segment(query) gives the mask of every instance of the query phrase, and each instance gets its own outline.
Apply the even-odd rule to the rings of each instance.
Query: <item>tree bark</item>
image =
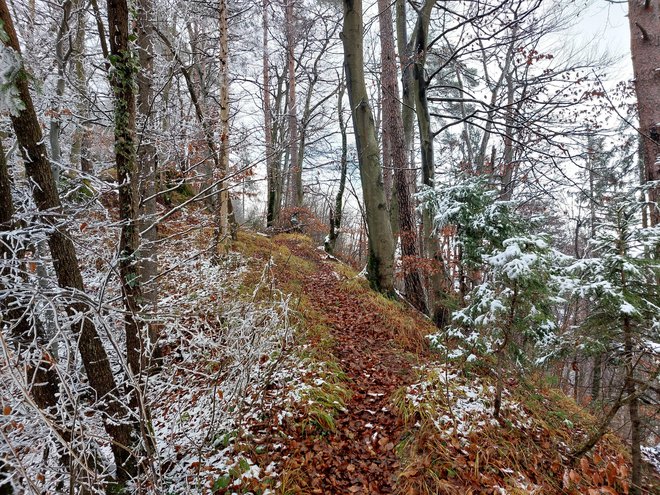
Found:
[[[155,280],[158,274],[158,254],[156,246],[158,239],[157,226],[154,222],[157,211],[156,195],[157,191],[157,157],[153,137],[152,109],[153,99],[152,79],[153,75],[154,36],[151,18],[154,16],[152,0],[139,0],[138,7],[137,37],[139,69],[136,76],[137,88],[137,107],[139,127],[139,142],[137,151],[140,199],[139,208],[139,222],[142,239],[139,256],[139,268],[144,306],[147,311],[148,327],[148,337],[152,348],[149,358],[160,358],[160,350],[158,346],[159,335],[158,326],[154,322],[158,299],[158,286]]]
[[[263,0],[262,3],[262,78],[262,95],[264,118],[265,154],[265,158],[267,174],[267,187],[268,191],[267,204],[267,227],[273,227],[279,219],[279,213],[281,206],[281,197],[278,193],[278,186],[281,182],[280,174],[279,161],[275,159],[275,150],[273,144],[273,129],[270,86],[270,60],[268,43],[269,19],[269,0]]]
[[[435,188],[435,169],[433,135],[430,125],[430,116],[426,92],[427,86],[425,71],[426,54],[430,16],[436,0],[427,0],[419,12],[415,28],[408,46],[409,58],[407,62],[410,66],[408,78],[410,89],[415,106],[419,136],[422,173],[422,184],[431,189]],[[448,318],[448,311],[444,304],[448,284],[446,280],[444,263],[441,250],[437,239],[433,235],[433,220],[434,212],[426,206],[422,211],[423,241],[425,255],[435,262],[435,272],[429,276],[429,310],[430,316],[436,325],[440,327],[444,326]]]
[[[139,215],[139,196],[138,189],[139,177],[137,165],[136,140],[136,108],[135,93],[136,69],[134,56],[129,45],[129,12],[126,0],[108,0],[107,4],[110,47],[112,70],[110,74],[110,82],[114,96],[114,109],[115,159],[119,188],[119,213],[122,224],[119,248],[119,267],[125,310],[126,355],[129,368],[134,375],[139,376],[146,367],[146,357],[144,343],[142,336],[143,326],[139,319],[144,302],[139,267],[140,228]]]
[[[634,82],[637,99],[639,119],[639,130],[642,136],[644,166],[646,181],[655,181],[660,179],[660,75],[657,70],[660,66],[660,50],[657,45],[660,41],[660,4],[654,1],[628,0],[629,10],[628,14],[631,36],[631,50],[634,73]],[[652,206],[649,215],[650,225],[654,226],[660,223],[660,211],[657,206]],[[660,186],[654,186],[649,191],[649,200],[653,203],[657,203],[660,198]]]
[[[63,227],[57,224],[63,213],[39,123],[27,85],[28,78],[24,74],[15,81],[19,96],[26,108],[11,118],[25,165],[27,176],[36,184],[32,191],[35,204],[40,212],[44,213],[43,221],[52,225],[53,230],[49,237],[49,246],[60,287],[84,294],[83,281],[73,243]],[[104,428],[112,440],[112,450],[117,468],[117,482],[124,485],[136,471],[136,461],[132,454],[133,428],[125,419],[125,409],[119,399],[120,391],[114,379],[107,355],[93,322],[88,313],[89,309],[85,303],[73,300],[68,305],[66,309],[69,316],[76,319],[83,318],[71,329],[78,334],[78,347],[90,384],[96,395],[103,414]],[[20,54],[20,48],[7,5],[5,0],[0,0],[0,16],[6,35],[5,45]]]
[[[394,247],[391,227],[384,189],[374,118],[368,99],[364,75],[363,44],[362,0],[343,0],[344,13],[342,39],[344,47],[344,65],[351,108],[364,202],[368,229],[369,257],[367,268],[367,276],[373,288],[388,295],[394,295]]]
[[[220,47],[219,61],[220,65],[220,144],[219,167],[220,181],[218,185],[219,192],[218,197],[216,254],[225,254],[230,233],[229,228],[229,196],[228,185],[225,179],[229,168],[229,136],[230,132],[229,111],[229,52],[228,47],[229,33],[227,0],[220,0],[219,9]]]
[[[298,125],[296,95],[295,62],[295,41],[296,30],[294,11],[294,0],[285,0],[285,14],[288,74],[288,117],[289,139],[289,173],[290,195],[288,205],[294,207],[301,207],[303,202],[302,177],[302,163],[299,162],[298,139]]]
[[[73,135],[71,149],[71,167],[79,167],[85,173],[89,174],[93,173],[90,150],[91,146],[90,140],[91,130],[88,122],[89,116],[89,108],[87,84],[84,62],[86,27],[86,12],[84,0],[76,0],[73,8],[76,18],[75,36],[72,47],[73,69],[78,96],[77,101],[77,111],[82,121],[77,123]]]
[[[389,0],[378,0],[381,50],[381,72],[383,121],[388,132],[382,136],[387,137],[391,155],[394,175],[394,186],[397,204],[399,227],[404,274],[404,283],[406,296],[413,306],[424,313],[428,312],[424,292],[420,275],[415,264],[419,255],[417,251],[417,240],[414,207],[411,195],[407,171],[409,167],[407,150],[398,91],[396,57],[391,9]]]
[[[65,75],[66,65],[68,57],[65,53],[65,44],[69,29],[69,20],[72,4],[71,0],[64,0],[61,4],[62,16],[57,32],[55,43],[55,58],[57,73],[54,104],[50,110],[51,115],[50,119],[49,138],[51,150],[51,164],[56,184],[59,182],[59,175],[62,162],[61,144],[60,141],[62,129],[61,120],[61,101],[64,95],[66,83],[65,82]]]
[[[342,223],[343,197],[345,188],[347,173],[347,158],[348,154],[347,135],[347,125],[344,119],[343,108],[343,100],[345,92],[345,82],[343,77],[340,82],[338,91],[337,108],[338,120],[341,136],[340,177],[338,188],[335,200],[334,208],[331,206],[329,215],[330,231],[324,246],[326,251],[330,254],[334,254],[336,243]]]

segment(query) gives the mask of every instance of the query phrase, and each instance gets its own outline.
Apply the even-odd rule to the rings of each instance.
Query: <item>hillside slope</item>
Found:
[[[292,354],[300,357],[293,361],[308,363],[299,380],[271,382],[272,397],[281,396],[281,389],[296,389],[291,402],[271,401],[267,392],[263,417],[250,422],[240,442],[256,464],[269,467],[274,476],[239,492],[235,484],[217,493],[314,493],[361,494],[400,493],[408,494],[479,493],[607,494],[628,492],[629,467],[623,448],[614,436],[606,435],[590,455],[573,462],[568,454],[595,428],[595,419],[558,391],[539,383],[524,383],[512,376],[507,383],[501,421],[493,421],[491,411],[494,381],[484,360],[467,363],[450,363],[426,349],[424,335],[434,330],[426,319],[402,303],[388,300],[369,290],[367,283],[347,266],[327,256],[302,235],[282,235],[271,238],[243,233],[234,248],[255,260],[255,267],[270,259],[274,286],[291,295],[298,317]]]

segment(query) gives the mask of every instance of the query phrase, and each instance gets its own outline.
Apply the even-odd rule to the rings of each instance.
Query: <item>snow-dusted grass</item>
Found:
[[[513,378],[506,381],[499,421],[493,418],[493,406],[495,394],[494,378],[478,366],[460,370],[452,363],[420,367],[418,381],[399,391],[395,399],[396,407],[407,429],[398,448],[403,466],[399,484],[402,493],[446,494],[465,493],[475,487],[495,493],[560,493],[577,494],[604,487],[620,490],[626,485],[629,472],[620,444],[612,436],[606,436],[596,448],[593,457],[582,458],[577,469],[570,462],[570,451],[586,437],[596,421],[560,392],[541,387],[539,383],[530,386]]]
[[[472,437],[481,433],[484,428],[500,425],[492,416],[495,387],[480,377],[475,375],[469,377],[446,365],[424,368],[419,369],[421,380],[411,385],[399,394],[397,401],[397,407],[407,421],[419,427],[422,421],[433,424],[441,438],[458,438],[463,443],[469,443]],[[529,427],[531,423],[521,404],[514,399],[506,390],[503,395],[502,414],[508,426],[523,429]]]

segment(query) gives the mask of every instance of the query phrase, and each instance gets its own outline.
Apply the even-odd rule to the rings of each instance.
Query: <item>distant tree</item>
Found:
[[[340,177],[335,198],[334,205],[330,205],[329,216],[329,233],[325,240],[324,245],[325,250],[330,254],[334,254],[337,239],[339,235],[342,224],[344,201],[344,196],[346,183],[348,162],[348,150],[347,125],[344,114],[343,101],[345,93],[345,83],[343,79],[339,82],[339,88],[337,94],[337,112],[341,138],[341,147],[339,163],[340,167]]]

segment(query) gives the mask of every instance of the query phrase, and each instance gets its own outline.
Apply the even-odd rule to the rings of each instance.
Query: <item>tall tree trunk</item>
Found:
[[[419,134],[422,175],[422,185],[431,188],[435,188],[435,169],[433,135],[430,124],[430,115],[426,93],[427,87],[427,82],[425,74],[426,48],[431,13],[436,0],[427,0],[419,12],[414,31],[411,37],[408,50],[411,55],[409,61],[411,73],[409,77],[416,115]],[[429,276],[429,310],[430,316],[436,325],[440,327],[446,323],[448,316],[448,311],[444,304],[448,284],[444,272],[445,268],[441,250],[438,241],[433,235],[433,222],[434,212],[426,206],[422,211],[423,243],[426,256],[434,260],[437,269]]]
[[[660,34],[660,5],[657,1],[643,0],[628,0],[629,10],[628,14],[631,36],[631,50],[634,73],[634,81],[638,104],[639,126],[643,141],[643,153],[646,181],[655,181],[660,179],[660,82],[657,71],[660,66],[660,51],[657,45],[657,41]],[[652,206],[649,217],[651,227],[660,223],[660,211],[656,206]],[[649,200],[653,203],[657,203],[660,199],[660,187],[656,186],[649,190]]]
[[[386,294],[394,295],[394,247],[391,227],[384,189],[375,124],[366,89],[364,74],[363,43],[363,25],[362,0],[343,0],[344,13],[342,39],[344,47],[344,64],[356,143],[368,230],[369,254],[367,269],[368,278],[373,288]]]
[[[286,121],[285,115],[286,111],[286,83],[287,71],[286,66],[281,74],[276,72],[277,82],[275,97],[273,102],[272,115],[275,117],[272,123],[272,139],[271,144],[273,148],[273,161],[274,181],[273,202],[274,208],[273,212],[275,225],[279,219],[282,206],[285,195],[285,166],[282,164],[286,163],[285,150],[288,148],[284,142],[285,137]]]
[[[270,86],[270,62],[268,42],[269,34],[269,0],[262,0],[262,37],[262,95],[264,118],[265,152],[265,158],[267,174],[267,187],[268,191],[267,202],[267,227],[272,227],[279,219],[279,213],[281,206],[281,197],[278,196],[278,185],[281,181],[280,175],[279,162],[274,156],[275,150],[273,144],[273,129]]]
[[[229,193],[226,178],[229,167],[229,136],[230,132],[229,111],[229,52],[228,47],[229,33],[227,0],[220,0],[219,10],[220,38],[220,52],[219,56],[220,70],[220,144],[219,167],[220,181],[218,185],[219,192],[218,196],[217,227],[217,235],[216,254],[222,254],[226,252],[228,239],[230,235],[229,228]]]
[[[297,207],[301,207],[303,202],[302,177],[302,163],[299,163],[298,140],[298,125],[296,95],[295,62],[295,46],[296,26],[294,12],[294,0],[285,0],[285,16],[287,48],[288,80],[288,117],[289,139],[289,156],[290,160],[289,169],[289,179],[290,189],[289,206]]]
[[[398,91],[396,57],[391,9],[389,0],[378,0],[380,32],[382,74],[381,76],[383,108],[383,121],[388,132],[383,137],[388,139],[392,160],[394,175],[394,187],[397,200],[399,225],[404,274],[404,281],[406,296],[413,306],[426,314],[427,310],[422,282],[420,275],[415,264],[418,257],[415,215],[409,185],[407,172],[409,165]]]
[[[136,70],[134,56],[129,45],[129,10],[126,0],[108,0],[107,4],[110,47],[112,66],[110,81],[114,96],[114,109],[115,158],[119,188],[119,213],[122,224],[119,248],[119,267],[125,310],[126,355],[129,368],[137,377],[146,367],[144,343],[142,336],[142,324],[138,319],[142,311],[143,299],[139,267],[140,226],[139,217],[139,194],[138,189],[139,177],[137,165],[136,140],[136,113],[135,90]]]
[[[406,0],[396,0],[396,18],[397,40],[397,48],[399,59],[401,64],[402,96],[402,117],[406,149],[411,150],[413,146],[414,119],[415,115],[414,106],[415,102],[414,100],[412,87],[413,83],[412,74],[412,42],[408,43],[408,38],[406,12]]]
[[[28,176],[36,184],[32,191],[35,204],[40,212],[46,212],[42,220],[52,224],[53,230],[49,237],[49,246],[60,287],[84,294],[83,281],[73,243],[63,227],[57,225],[56,217],[63,215],[61,205],[39,123],[27,85],[28,77],[21,75],[15,82],[24,109],[11,117]],[[66,311],[70,317],[80,321],[71,328],[78,336],[78,348],[90,385],[95,392],[102,410],[104,427],[112,440],[112,450],[117,468],[117,482],[124,485],[136,471],[136,460],[131,449],[134,439],[132,425],[124,420],[126,411],[119,399],[121,395],[113,375],[107,355],[92,319],[87,314],[89,309],[85,303],[73,300],[67,306]],[[7,37],[2,43],[20,54],[19,44],[5,0],[0,0],[0,17]]]
[[[66,47],[66,41],[69,35],[69,20],[72,4],[71,0],[65,0],[61,3],[62,13],[62,17],[58,28],[55,45],[55,59],[57,71],[57,75],[55,95],[55,102],[51,109],[49,137],[51,152],[51,164],[56,183],[59,183],[59,175],[62,162],[61,145],[60,140],[62,131],[61,114],[61,101],[64,95],[65,89],[65,75],[67,56],[65,55]]]
[[[78,95],[77,102],[77,111],[82,121],[77,124],[73,134],[71,149],[71,164],[72,168],[79,167],[85,173],[89,174],[93,173],[90,150],[91,146],[90,140],[91,134],[89,120],[89,108],[87,84],[84,62],[86,27],[86,18],[87,14],[84,0],[75,0],[72,10],[76,17],[75,37],[73,42],[72,53],[74,78]]]
[[[157,227],[154,223],[157,211],[156,194],[157,161],[156,150],[153,140],[153,124],[152,113],[153,95],[152,82],[153,74],[154,36],[151,18],[154,16],[152,0],[139,0],[138,7],[137,37],[139,69],[137,76],[137,107],[139,127],[138,164],[140,200],[139,208],[140,228],[142,239],[139,258],[140,280],[143,291],[143,302],[148,314],[148,337],[152,347],[151,357],[160,358],[158,326],[154,322],[158,299],[158,286],[155,280],[158,274],[158,254],[156,246],[158,235]]]

